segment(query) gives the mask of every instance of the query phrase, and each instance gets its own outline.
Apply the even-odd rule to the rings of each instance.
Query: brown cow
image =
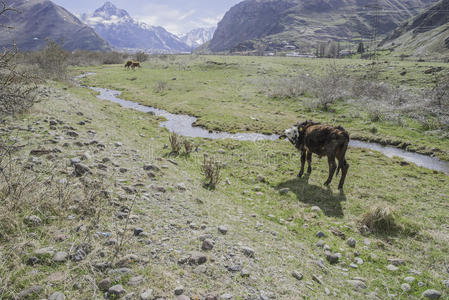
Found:
[[[298,175],[300,178],[304,173],[304,167],[306,159],[308,163],[308,173],[310,174],[312,170],[311,168],[312,154],[315,153],[320,157],[324,156],[328,156],[329,174],[327,181],[323,184],[330,185],[336,169],[338,174],[341,169],[342,173],[338,188],[342,190],[349,166],[345,158],[346,151],[350,140],[348,132],[343,127],[339,126],[335,127],[313,122],[309,120],[302,123],[297,124],[291,128],[287,129],[282,137],[287,137],[292,144],[299,150],[301,151],[301,169]],[[338,169],[335,160],[336,157],[338,161]]]
[[[128,69],[132,66],[133,62],[134,61],[128,60],[125,65],[124,67]]]
[[[133,62],[131,66],[131,67],[134,71],[136,67],[141,68],[141,66],[139,62]]]

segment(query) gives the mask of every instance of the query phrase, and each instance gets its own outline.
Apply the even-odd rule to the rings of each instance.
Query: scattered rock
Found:
[[[135,287],[135,286],[139,286],[143,282],[144,278],[141,274],[140,276],[136,276],[129,279],[128,284],[129,285]]]
[[[116,297],[120,297],[122,295],[126,292],[122,285],[118,284],[109,288],[108,291],[109,294]]]
[[[441,297],[441,293],[439,291],[431,289],[424,291],[422,295],[423,298],[434,299],[439,299]]]
[[[443,280],[442,284],[444,284],[442,285],[449,289],[449,280]]]
[[[399,268],[391,264],[389,264],[388,266],[387,264],[387,269],[390,271],[397,271]]]
[[[48,300],[63,300],[65,299],[65,295],[61,292],[54,292],[49,298]]]
[[[153,290],[149,289],[147,290],[146,290],[140,294],[140,300],[149,300],[153,299]]]
[[[330,230],[332,233],[333,234],[339,237],[343,240],[347,239],[346,238],[345,234],[339,230],[339,229],[335,227],[331,227]]]
[[[401,285],[401,289],[405,292],[409,292],[411,289],[410,283],[409,285],[408,283],[404,283]]]
[[[346,242],[347,245],[353,248],[356,246],[356,240],[354,238],[350,237]]]
[[[348,283],[353,287],[357,289],[366,289],[367,287],[365,283],[363,281],[359,280],[347,280],[347,284]]]
[[[176,188],[180,191],[186,191],[187,189],[184,183],[178,183],[176,186]]]
[[[129,254],[123,257],[118,261],[116,265],[120,267],[126,267],[132,264],[139,262],[139,258],[137,255],[133,254]]]
[[[209,239],[205,239],[202,244],[202,250],[207,251],[212,250],[214,246],[214,245],[213,241]]]
[[[143,169],[146,171],[160,171],[160,168],[154,165],[150,164],[145,164],[147,165],[144,165]]]
[[[316,237],[321,238],[327,237],[326,236],[326,234],[324,232],[320,231],[319,231],[316,233]]]
[[[223,293],[220,297],[220,299],[232,299],[233,295],[232,297],[232,294],[226,293],[224,295]]]
[[[225,226],[222,225],[218,227],[218,230],[221,234],[226,235],[228,231],[228,228]]]
[[[75,138],[79,136],[79,134],[75,131],[71,130],[73,131],[68,131],[67,134],[68,136],[75,137]]]
[[[239,264],[232,264],[234,265],[227,266],[227,270],[231,272],[238,272],[242,271],[243,267]]]
[[[189,297],[185,295],[180,295],[178,296],[177,296],[176,300],[190,300],[190,297]]]
[[[250,274],[249,270],[245,269],[242,269],[241,274],[240,272],[241,277],[245,278],[250,277]]]
[[[75,175],[79,177],[80,177],[86,174],[87,173],[92,174],[92,173],[89,167],[81,163],[77,163],[74,165],[75,169]]]
[[[312,206],[311,209],[312,212],[317,212],[318,213],[322,211],[320,207],[316,206]]]
[[[112,283],[110,279],[108,278],[106,278],[102,280],[98,283],[98,287],[103,291],[107,291],[110,288]]]
[[[54,255],[55,251],[53,247],[45,247],[47,248],[42,248],[35,251],[34,254],[39,258],[45,258],[52,257]]]
[[[359,257],[357,257],[353,260],[359,265],[363,265],[364,263],[363,259]]]
[[[35,285],[35,286],[30,287],[20,292],[17,297],[18,299],[37,298],[37,297],[41,292],[43,289],[43,287],[39,285]]]
[[[320,277],[314,274],[312,275],[312,279],[321,285],[322,283],[322,281]]]
[[[135,228],[134,228],[133,232],[134,236],[139,236],[140,234],[144,232],[145,231],[141,228],[137,227]]]
[[[63,251],[59,251],[58,253],[57,251],[53,257],[53,261],[59,263],[65,262],[66,261],[68,257],[68,253]]]
[[[326,256],[326,258],[330,264],[334,264],[338,263],[339,259],[339,256],[337,254],[329,253]]]
[[[43,223],[42,222],[41,218],[35,215],[31,215],[24,218],[24,223],[29,226],[38,226]]]
[[[404,259],[394,258],[388,258],[387,261],[389,263],[392,265],[396,266],[405,265],[405,261]]]
[[[405,278],[404,277],[404,281],[408,283],[413,283],[416,279],[414,277],[410,276]]]
[[[255,254],[255,252],[252,248],[246,247],[242,247],[243,254],[248,257],[253,258],[254,258]]]
[[[353,263],[352,262],[349,266],[354,269],[358,269],[358,265]]]
[[[182,286],[177,286],[179,287],[175,288],[174,292],[176,296],[177,295],[178,296],[183,294],[184,292],[184,287]]]
[[[293,271],[292,274],[293,277],[298,280],[302,280],[303,278],[303,274],[297,271]]]
[[[203,264],[207,261],[207,257],[204,255],[200,253],[192,253],[188,260],[189,264],[192,265],[199,265]]]

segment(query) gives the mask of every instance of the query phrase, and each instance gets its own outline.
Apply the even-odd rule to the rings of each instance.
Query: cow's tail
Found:
[[[342,144],[339,153],[340,151],[340,157],[338,157],[338,161],[339,161],[338,165],[337,172],[336,174],[338,175],[341,169],[343,172],[343,169],[347,163],[345,157],[346,152],[348,147],[349,141],[349,136],[347,136],[347,140],[346,138],[344,144]]]

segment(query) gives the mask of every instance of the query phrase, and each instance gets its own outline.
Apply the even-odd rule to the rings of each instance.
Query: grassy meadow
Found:
[[[159,127],[160,117],[122,108],[116,104],[96,99],[95,92],[71,83],[51,82],[47,99],[3,129],[24,146],[18,151],[19,170],[26,166],[23,176],[33,176],[29,187],[16,198],[7,196],[0,217],[0,296],[12,300],[34,285],[40,290],[21,298],[41,299],[61,290],[67,299],[140,298],[146,293],[153,295],[147,299],[172,299],[181,285],[184,295],[205,300],[207,295],[237,299],[420,299],[426,290],[436,289],[444,300],[447,296],[449,238],[447,217],[449,209],[449,177],[370,150],[349,148],[347,158],[350,167],[343,192],[337,189],[338,176],[328,188],[323,185],[328,173],[327,160],[314,157],[312,174],[301,179],[296,177],[300,164],[300,154],[286,141],[247,142],[188,138],[198,151],[171,153],[168,129]],[[309,103],[316,98],[307,85],[296,97],[272,97],[282,78],[325,76],[330,65],[340,67],[353,77],[373,76],[368,61],[350,60],[314,60],[291,58],[208,56],[165,56],[151,58],[137,71],[125,70],[122,65],[71,68],[74,76],[84,72],[97,73],[82,80],[84,84],[121,90],[123,98],[177,113],[185,113],[198,117],[197,126],[219,131],[278,133],[300,120],[308,119],[342,125],[354,136],[400,146],[404,143],[410,149],[448,159],[449,141],[440,134],[425,134],[430,130],[412,117],[373,120],[363,103],[341,98],[324,111]],[[376,65],[376,79],[415,90],[432,86],[433,76],[423,72],[440,66],[447,73],[447,64],[389,61]],[[221,180],[215,189],[205,188],[201,166],[205,154],[221,165]],[[376,207],[385,208],[389,223],[366,229],[361,221]],[[80,177],[74,176],[73,158],[79,158],[91,171]],[[206,264],[185,263],[185,257],[199,252],[207,256]],[[88,243],[91,249],[81,261],[74,259],[77,248]],[[57,147],[57,151],[32,159],[31,150]],[[68,257],[62,262],[54,262],[52,251],[67,251]],[[32,227],[24,220],[31,215],[38,215],[43,222]],[[327,253],[339,253],[338,263],[331,264],[327,259]],[[109,287],[120,284],[127,291],[114,295]],[[213,250],[201,249],[205,238],[213,241]],[[225,235],[216,230],[223,224],[229,229]],[[6,195],[7,186],[0,183],[0,196]],[[346,243],[351,236],[356,242],[354,248]],[[68,189],[58,189],[62,181]],[[145,234],[134,234],[137,227]]]

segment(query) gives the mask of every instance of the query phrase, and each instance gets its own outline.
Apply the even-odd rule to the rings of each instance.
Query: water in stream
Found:
[[[99,93],[98,99],[110,101],[119,104],[123,107],[132,109],[148,113],[154,113],[155,115],[164,117],[168,120],[160,123],[161,126],[166,128],[173,132],[183,136],[216,139],[231,139],[243,141],[276,140],[280,137],[277,135],[266,135],[258,133],[241,133],[211,132],[200,127],[192,126],[197,119],[191,116],[170,113],[164,110],[142,105],[134,102],[118,98],[122,92],[103,88],[88,87]],[[449,176],[449,162],[443,161],[436,158],[399,149],[374,143],[364,142],[356,140],[351,140],[349,146],[357,148],[363,148],[378,151],[391,158],[395,156],[404,159],[404,160],[429,169],[443,172]],[[78,77],[79,78],[84,77],[91,74],[86,74]]]

